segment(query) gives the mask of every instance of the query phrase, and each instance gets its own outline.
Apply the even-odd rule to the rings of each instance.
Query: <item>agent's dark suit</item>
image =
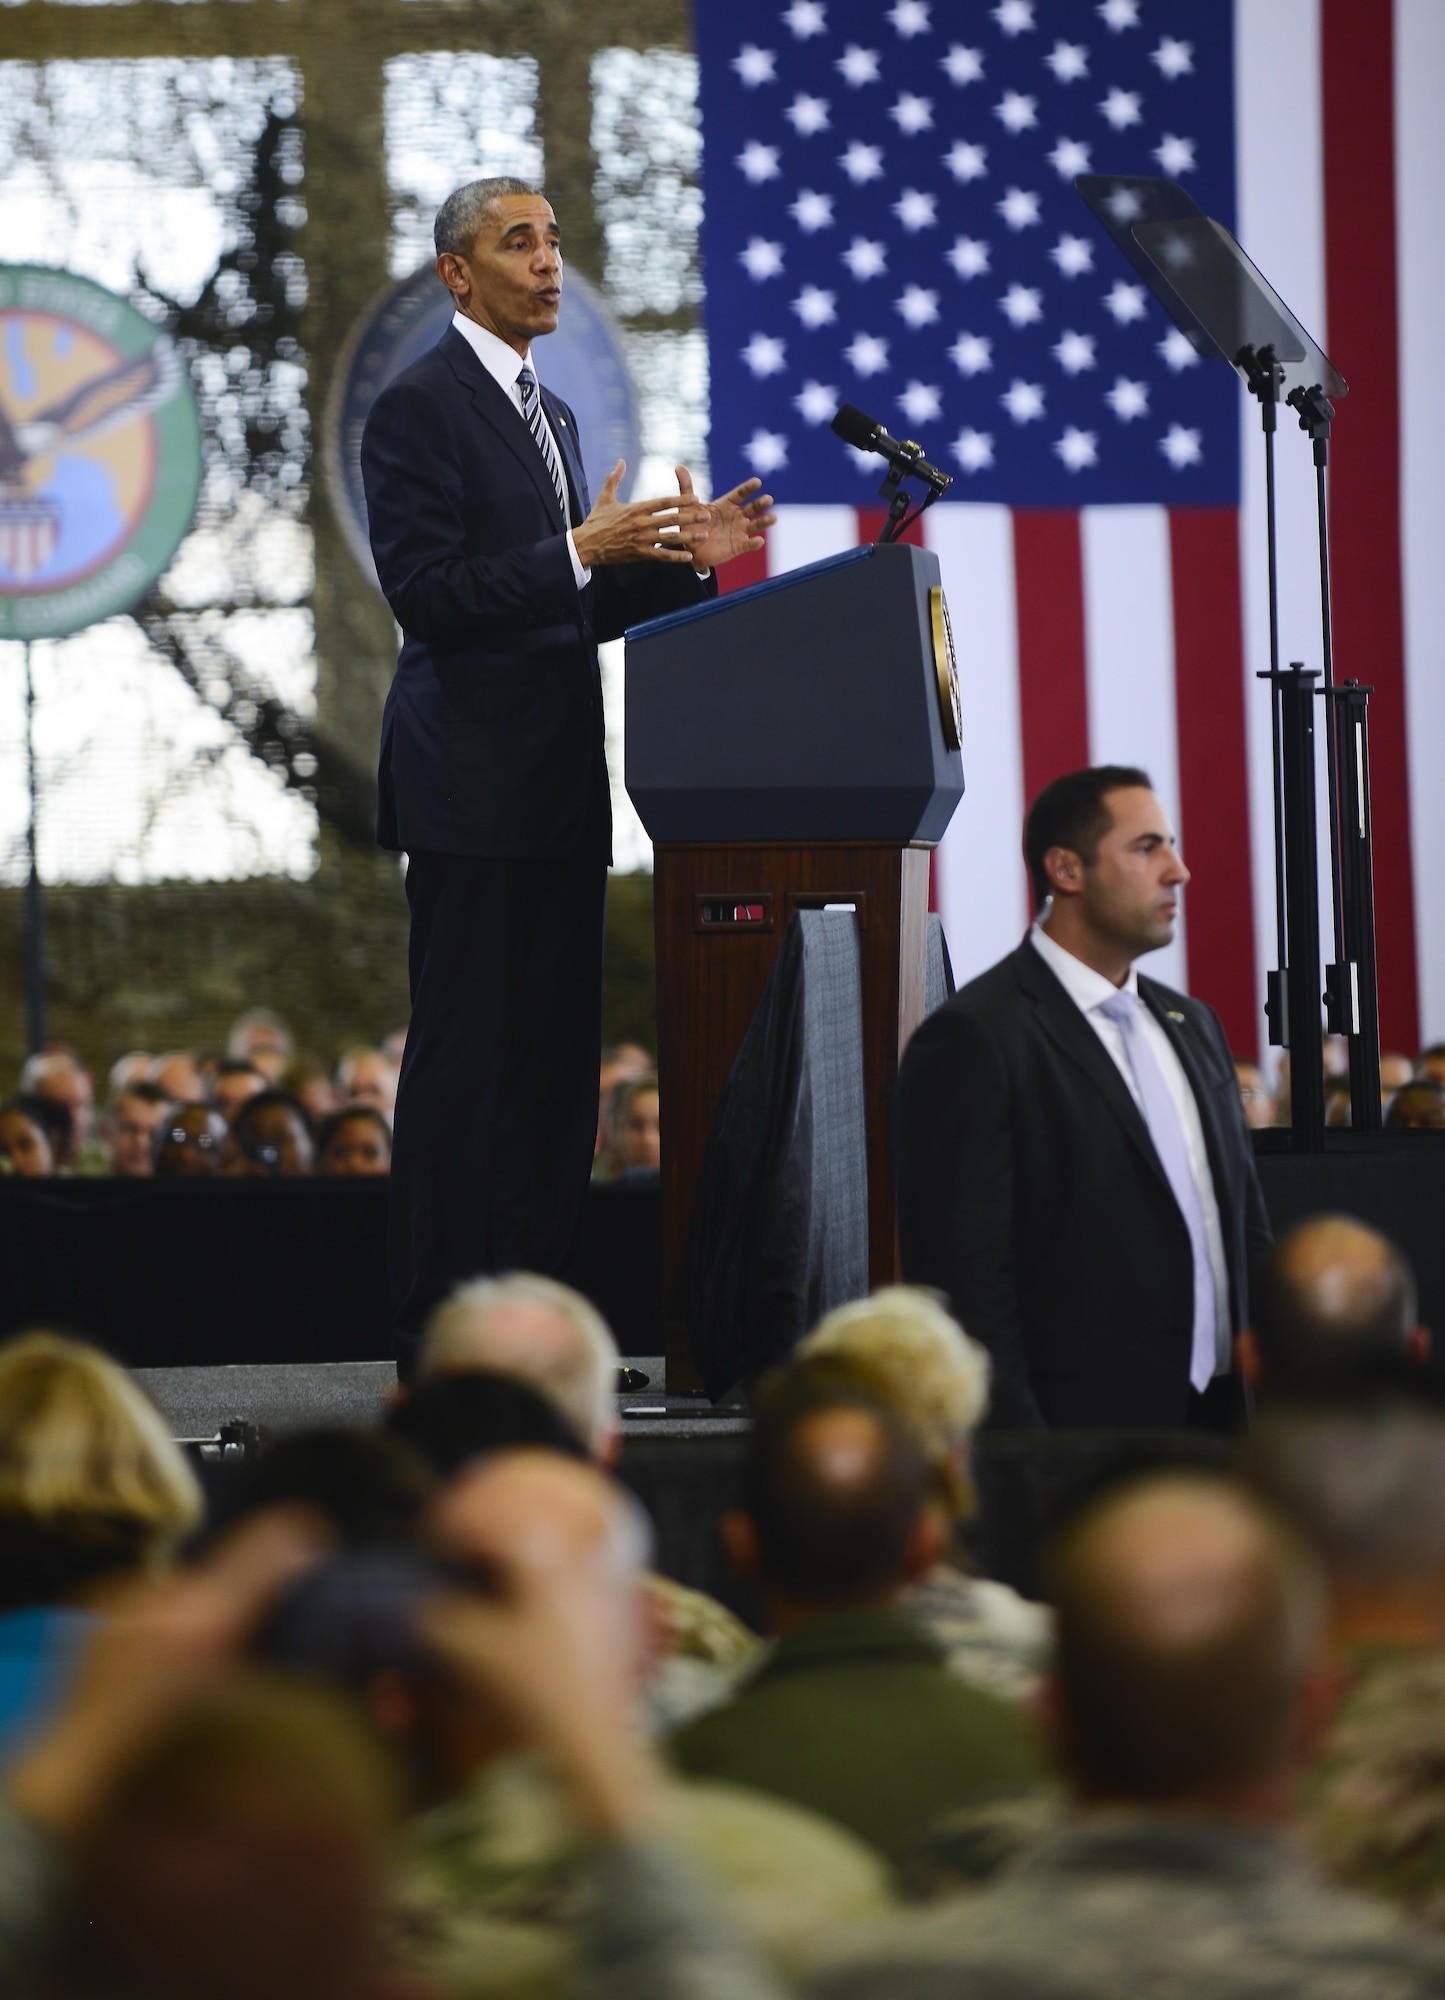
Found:
[[[1191,1249],[1187,1229],[1134,1098],[1088,1019],[1028,941],[927,1018],[909,1044],[899,1074],[896,1116],[899,1239],[905,1279],[944,1290],[966,1329],[989,1348],[996,1368],[990,1422],[996,1426],[1175,1426],[1187,1419],[1193,1306]],[[1233,1327],[1245,1324],[1248,1261],[1270,1236],[1229,1050],[1217,1018],[1207,1006],[1141,975],[1138,994],[1167,1032],[1193,1089],[1209,1156],[1228,1265]]]
[[[694,602],[717,589],[680,563],[598,567],[579,594],[555,489],[521,412],[454,328],[380,394],[369,417],[360,454],[378,579],[405,637],[384,713],[379,775],[378,841],[408,853],[413,1010],[397,1103],[390,1234],[392,1302],[402,1363],[428,1310],[460,1278],[511,1267],[558,1272],[572,1247],[592,1159],[599,1059],[602,934],[611,819],[597,645],[642,619]],[[574,524],[591,509],[572,412],[543,387],[542,401],[564,465]]]

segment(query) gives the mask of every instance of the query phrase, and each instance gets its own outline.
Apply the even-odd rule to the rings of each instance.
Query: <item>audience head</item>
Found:
[[[1056,1665],[1045,1707],[1056,1753],[1082,1796],[1090,1802],[1190,1809],[1231,1817],[1275,1821],[1287,1815],[1296,1778],[1314,1749],[1326,1718],[1327,1682],[1322,1663],[1326,1596],[1314,1560],[1286,1527],[1241,1488],[1223,1478],[1177,1473],[1126,1483],[1089,1503],[1055,1540],[1050,1554],[1048,1591],[1056,1611]]]
[[[269,1088],[249,1098],[238,1111],[231,1126],[237,1154],[232,1170],[240,1174],[269,1175],[283,1178],[310,1175],[314,1166],[314,1142],[306,1112],[297,1099],[279,1090]]]
[[[1421,1051],[1414,1064],[1414,1075],[1418,1078],[1434,1082],[1445,1089],[1445,1043],[1436,1043],[1428,1046]]]
[[[45,1111],[35,1100],[17,1098],[0,1105],[0,1153],[9,1163],[13,1173],[22,1178],[48,1178],[55,1173],[55,1158]]]
[[[317,1127],[339,1107],[340,1098],[326,1064],[314,1054],[301,1053],[288,1060],[277,1081],[279,1087],[301,1103],[313,1125]]]
[[[1445,1088],[1425,1077],[1406,1084],[1391,1097],[1384,1119],[1386,1130],[1432,1130],[1445,1129]]]
[[[155,1135],[169,1113],[170,1101],[160,1086],[143,1079],[122,1087],[113,1100],[107,1120],[107,1129],[113,1156],[113,1170],[119,1177],[150,1178],[154,1172]]]
[[[1069,945],[1084,937],[1129,960],[1172,941],[1178,897],[1189,876],[1174,849],[1172,828],[1147,774],[1136,767],[1105,765],[1068,773],[1050,783],[1032,802],[1025,822],[1024,853],[1038,910],[1050,899],[1049,928],[1066,925]]]
[[[108,1077],[107,1096],[109,1102],[114,1103],[122,1089],[136,1082],[148,1080],[154,1059],[149,1052],[136,1050],[125,1053],[112,1064]]]
[[[56,1166],[63,1168],[69,1166],[76,1154],[93,1136],[94,1126],[93,1086],[89,1072],[77,1058],[67,1053],[52,1052],[33,1055],[22,1065],[18,1094],[43,1099],[58,1107],[65,1116],[59,1128],[63,1139],[57,1150]]]
[[[660,1165],[660,1135],[658,1079],[654,1073],[646,1071],[618,1082],[608,1095],[604,1112],[605,1150],[612,1173],[619,1174],[639,1170],[657,1171]]]
[[[382,1050],[396,1066],[399,1072],[405,1051],[407,1036],[407,1028],[401,1027],[389,1031],[382,1036],[380,1044]]]
[[[368,1104],[378,1109],[390,1120],[394,1115],[398,1081],[398,1066],[379,1048],[360,1047],[349,1050],[337,1066],[336,1083],[343,1099],[348,1104]]]
[[[299,1507],[321,1518],[341,1548],[351,1550],[403,1547],[412,1541],[423,1511],[436,1488],[432,1473],[421,1456],[387,1432],[322,1426],[286,1435],[268,1444],[258,1457],[244,1465],[223,1511],[222,1527],[277,1507]]]
[[[1410,1082],[1416,1074],[1416,1069],[1408,1057],[1398,1052],[1382,1051],[1380,1057],[1380,1076],[1382,1095],[1387,1097]]]
[[[155,1175],[159,1177],[211,1177],[220,1173],[226,1156],[227,1132],[225,1120],[213,1106],[203,1101],[175,1104],[168,1115],[157,1126],[152,1139]]]
[[[472,1369],[466,1373],[423,1381],[388,1414],[388,1431],[441,1478],[448,1478],[465,1465],[503,1450],[523,1449],[547,1450],[584,1460],[589,1456],[585,1445],[551,1400],[516,1378]]]
[[[608,1137],[605,1127],[606,1113],[610,1096],[620,1083],[652,1071],[652,1058],[636,1043],[605,1045],[601,1053],[599,1084],[599,1118],[595,1151],[600,1153],[606,1144]]]
[[[321,1127],[317,1144],[316,1170],[320,1174],[334,1177],[385,1176],[390,1172],[392,1143],[391,1129],[384,1114],[373,1106],[362,1104],[348,1107],[332,1113]]]
[[[935,1503],[929,1466],[914,1434],[889,1405],[856,1386],[834,1381],[809,1381],[803,1375],[784,1377],[760,1400],[744,1463],[740,1509],[723,1517],[723,1536],[737,1568],[762,1583],[773,1624],[780,1633],[829,1612],[888,1605],[939,1559],[948,1539],[947,1517]]]
[[[602,1315],[580,1294],[551,1279],[520,1273],[501,1278],[483,1278],[460,1286],[433,1313],[424,1334],[419,1369],[420,1377],[455,1376],[480,1369],[512,1378],[546,1397],[593,1456],[606,1463],[616,1456],[621,1436],[614,1404],[620,1356]]]
[[[967,1336],[935,1295],[916,1287],[886,1287],[825,1317],[794,1351],[797,1363],[825,1362],[848,1375],[894,1408],[914,1432],[952,1510],[963,1511],[973,1501],[967,1474],[970,1435],[987,1410],[991,1367],[988,1352]]]
[[[1258,1258],[1250,1279],[1250,1328],[1237,1341],[1241,1370],[1263,1399],[1329,1395],[1362,1383],[1406,1359],[1424,1361],[1430,1338],[1418,1321],[1415,1277],[1404,1254],[1381,1233],[1352,1217],[1325,1215],[1303,1221],[1285,1232]]]
[[[203,1505],[198,1483],[161,1415],[123,1368],[85,1343],[37,1332],[0,1345],[0,1609],[70,1600],[104,1576],[165,1562],[201,1521]]]
[[[267,1079],[258,1067],[248,1059],[228,1057],[218,1061],[210,1092],[210,1101],[230,1125],[242,1105],[251,1097],[267,1088]]]
[[[172,1102],[189,1104],[206,1100],[206,1089],[194,1052],[190,1050],[171,1050],[156,1056],[150,1065],[148,1076],[164,1090]]]
[[[271,1082],[277,1082],[287,1062],[295,1053],[294,1037],[281,1016],[268,1008],[256,1007],[243,1012],[231,1026],[227,1039],[227,1055],[252,1060]]]
[[[1274,1118],[1274,1103],[1260,1066],[1251,1059],[1236,1056],[1233,1062],[1246,1124],[1252,1129],[1265,1129],[1272,1125]]]
[[[139,1749],[79,1841],[75,1861],[74,1988],[81,1991],[162,1996],[172,2000],[367,2000],[383,1991],[381,1926],[387,1854],[398,1818],[399,1788],[392,1767],[353,1709],[332,1693],[255,1673],[235,1675],[187,1699]]]

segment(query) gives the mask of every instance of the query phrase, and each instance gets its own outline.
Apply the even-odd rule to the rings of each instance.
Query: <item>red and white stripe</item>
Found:
[[[1435,884],[1445,850],[1445,454],[1436,444],[1445,307],[1445,4],[1440,0],[1236,0],[1238,237],[1350,381],[1332,445],[1331,521],[1337,674],[1375,685],[1370,713],[1382,1042],[1408,1052],[1445,1035],[1445,898]],[[935,892],[960,983],[1015,945],[1029,916],[1018,842],[1026,800],[1056,773],[1093,761],[1143,764],[1175,817],[1193,876],[1179,938],[1149,969],[1212,1002],[1241,1052],[1263,1045],[1263,971],[1275,962],[1268,694],[1254,676],[1268,665],[1262,463],[1257,407],[1240,397],[1245,484],[1240,510],[1107,506],[1046,513],[942,502],[923,519],[923,540],[941,559],[964,687],[966,794],[935,860]],[[1321,650],[1312,459],[1289,417],[1278,438],[1281,657],[1318,668]],[[724,572],[729,589],[875,538],[881,514],[845,507],[783,507],[765,555]],[[1321,904],[1326,958],[1330,954],[1327,883]]]

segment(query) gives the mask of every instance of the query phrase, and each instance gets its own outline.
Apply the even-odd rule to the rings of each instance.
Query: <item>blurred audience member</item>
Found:
[[[226,1046],[228,1055],[252,1060],[272,1083],[278,1081],[286,1064],[295,1053],[294,1037],[283,1019],[270,1008],[256,1007],[243,1012],[232,1025],[228,1033]]]
[[[383,1051],[399,1071],[405,1050],[407,1038],[407,1029],[404,1027],[391,1030],[382,1036],[380,1044]]]
[[[218,1531],[228,1532],[237,1522],[282,1508],[301,1509],[323,1522],[339,1547],[346,1550],[397,1549],[411,1546],[436,1487],[435,1478],[418,1453],[385,1432],[321,1426],[285,1435],[266,1444],[259,1456],[241,1466],[238,1478],[225,1489],[216,1524]]]
[[[187,1104],[206,1101],[206,1089],[193,1050],[171,1050],[156,1056],[149,1067],[149,1079],[164,1089],[172,1102]]]
[[[1428,1046],[1421,1051],[1414,1066],[1414,1075],[1418,1078],[1433,1082],[1445,1088],[1445,1043],[1437,1043]]]
[[[1382,1093],[1386,1097],[1410,1082],[1417,1072],[1415,1066],[1408,1057],[1400,1053],[1386,1050],[1380,1053],[1380,1074]]]
[[[602,1139],[593,1170],[593,1179],[611,1180],[635,1173],[657,1173],[660,1163],[660,1139],[658,1079],[652,1071],[626,1077],[614,1085],[603,1102],[601,1126]]]
[[[77,1342],[37,1332],[0,1345],[0,1757],[42,1721],[67,1680],[75,1645],[99,1592],[118,1575],[163,1564],[202,1518],[201,1490],[163,1419],[130,1376],[103,1353]]]
[[[1283,1233],[1257,1261],[1250,1278],[1250,1326],[1237,1337],[1237,1365],[1261,1402],[1347,1392],[1356,1381],[1364,1388],[1396,1362],[1424,1363],[1430,1351],[1429,1331],[1419,1323],[1415,1277],[1406,1256],[1380,1232],[1348,1215],[1322,1215],[1302,1221]]]
[[[1445,1087],[1427,1079],[1418,1079],[1399,1089],[1391,1099],[1384,1117],[1385,1128],[1392,1130],[1430,1130],[1445,1129]]]
[[[615,1088],[622,1082],[652,1072],[652,1060],[646,1050],[636,1043],[620,1043],[604,1046],[601,1055],[599,1086],[599,1109],[596,1151],[600,1154],[607,1141],[605,1123],[608,1101]]]
[[[322,1123],[317,1142],[317,1173],[334,1177],[381,1176],[389,1175],[391,1160],[391,1128],[384,1114],[373,1106],[362,1104],[335,1111]]]
[[[57,1106],[64,1113],[59,1142],[54,1148],[57,1172],[95,1173],[108,1171],[109,1161],[95,1140],[93,1086],[88,1069],[72,1054],[55,1052],[30,1056],[21,1070],[18,1095],[39,1097]]]
[[[173,1105],[167,1117],[157,1127],[153,1136],[154,1172],[157,1177],[212,1177],[221,1173],[227,1157],[227,1126],[221,1114],[209,1103],[192,1102]]]
[[[1225,1481],[1175,1475],[1116,1490],[1084,1510],[1054,1547],[1051,1593],[1058,1617],[1057,1663],[1043,1712],[1049,1738],[1077,1796],[1078,1811],[1022,1854],[996,1885],[890,1920],[839,1958],[809,1989],[815,2000],[944,2000],[956,1994],[1028,1994],[1031,2000],[1117,2000],[1120,1995],[1256,2000],[1262,1993],[1421,1996],[1443,1990],[1445,1949],[1380,1903],[1328,1886],[1308,1869],[1288,1835],[1296,1792],[1327,1725],[1335,1679],[1324,1648],[1326,1598],[1315,1563],[1281,1524]]]
[[[303,1052],[288,1061],[278,1080],[278,1087],[296,1098],[303,1106],[314,1128],[318,1127],[340,1107],[341,1099],[326,1065],[317,1055]]]
[[[941,1813],[987,1796],[1027,1790],[1041,1775],[1037,1759],[1013,1707],[962,1682],[949,1670],[942,1647],[901,1606],[906,1591],[936,1566],[949,1540],[949,1518],[934,1496],[929,1465],[914,1435],[888,1405],[855,1389],[784,1381],[759,1407],[745,1462],[742,1506],[723,1518],[724,1539],[737,1567],[760,1582],[777,1645],[728,1702],[672,1736],[669,1750],[681,1770],[769,1791],[834,1819],[901,1865]]]
[[[1252,1129],[1264,1129],[1273,1124],[1275,1113],[1274,1100],[1269,1092],[1262,1068],[1251,1059],[1235,1056],[1234,1066],[1246,1123]]]
[[[821,1365],[857,1382],[889,1404],[913,1431],[932,1470],[937,1497],[955,1521],[968,1520],[977,1508],[969,1466],[971,1435],[986,1414],[990,1372],[988,1353],[967,1337],[937,1297],[921,1288],[887,1287],[828,1315],[798,1346],[793,1360],[804,1368]],[[951,1667],[961,1678],[992,1693],[1020,1700],[1033,1692],[1049,1649],[1049,1613],[997,1581],[971,1576],[946,1554],[900,1601],[946,1649]]]
[[[267,1088],[267,1079],[256,1065],[247,1059],[227,1057],[218,1062],[208,1098],[230,1126],[245,1101]]]
[[[341,1059],[337,1067],[336,1082],[343,1101],[348,1104],[368,1104],[380,1110],[390,1122],[394,1118],[398,1079],[398,1067],[381,1049],[361,1047],[350,1050]]]
[[[24,1178],[49,1178],[55,1173],[54,1154],[44,1109],[34,1100],[13,1099],[0,1105],[0,1158],[14,1175]]]
[[[439,1479],[446,1479],[473,1462],[510,1449],[546,1450],[585,1461],[589,1455],[580,1437],[549,1399],[520,1381],[501,1374],[473,1370],[420,1383],[390,1411],[387,1420],[388,1433],[427,1465]]]
[[[113,1100],[106,1122],[111,1147],[114,1173],[121,1177],[148,1178],[154,1174],[154,1144],[156,1132],[168,1115],[171,1101],[160,1086],[142,1079],[122,1087]]]
[[[122,1089],[136,1082],[148,1080],[154,1058],[149,1052],[136,1050],[125,1053],[113,1063],[108,1075],[107,1092],[107,1102],[114,1103]]]
[[[267,1175],[285,1178],[311,1175],[314,1167],[314,1143],[309,1122],[300,1101],[281,1091],[269,1088],[248,1099],[238,1111],[231,1127],[236,1153],[230,1170],[239,1175]]]

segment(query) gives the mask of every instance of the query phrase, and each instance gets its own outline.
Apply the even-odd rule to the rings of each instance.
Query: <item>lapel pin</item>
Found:
[[[1183,1024],[1186,1018],[1183,1013],[1175,1010],[1166,1010],[1168,1019],[1179,1024]]]

